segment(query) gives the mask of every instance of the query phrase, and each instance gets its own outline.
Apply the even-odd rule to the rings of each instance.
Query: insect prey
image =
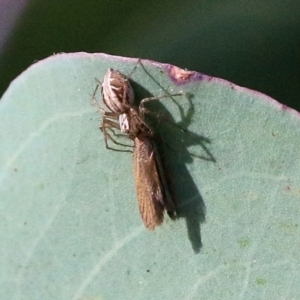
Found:
[[[127,133],[128,137],[134,141],[134,149],[133,154],[135,182],[138,201],[140,213],[146,228],[152,230],[163,222],[164,212],[165,210],[172,219],[176,218],[176,209],[169,189],[164,170],[162,161],[157,148],[156,141],[157,140],[152,131],[142,118],[138,111],[133,108],[131,108],[128,113],[122,115],[124,123],[120,124],[121,130]],[[126,128],[123,128],[123,124],[126,124]]]
[[[170,192],[168,186],[162,162],[156,145],[157,139],[150,127],[146,123],[142,112],[141,105],[145,100],[156,100],[167,96],[147,98],[143,100],[138,108],[134,108],[134,92],[128,79],[130,78],[113,69],[109,69],[105,75],[102,86],[102,90],[103,102],[108,110],[101,109],[103,117],[101,129],[104,134],[106,148],[115,150],[108,146],[107,139],[109,139],[116,144],[121,144],[107,131],[119,130],[134,142],[133,152],[134,170],[134,175],[139,208],[142,219],[146,228],[152,230],[163,222],[165,210],[172,219],[176,218],[176,209]],[[118,151],[130,151],[128,150],[117,150]],[[181,95],[181,93],[172,95]]]

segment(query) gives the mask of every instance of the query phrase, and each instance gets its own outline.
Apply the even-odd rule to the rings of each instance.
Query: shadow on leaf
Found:
[[[212,162],[216,161],[208,147],[211,142],[207,137],[188,131],[188,127],[191,125],[195,109],[193,103],[194,94],[186,94],[175,99],[170,93],[170,97],[167,101],[171,98],[173,102],[177,107],[179,111],[181,119],[179,123],[175,123],[171,115],[162,104],[163,101],[154,101],[146,102],[147,111],[150,111],[146,115],[147,123],[153,130],[155,134],[158,147],[170,189],[175,204],[176,202],[178,218],[184,218],[186,222],[188,237],[195,253],[199,253],[202,246],[201,235],[201,223],[205,222],[205,218],[206,210],[204,201],[199,189],[199,184],[195,183],[186,165],[192,163],[195,159],[200,161],[204,160]],[[146,92],[142,87],[135,84],[135,90],[139,91],[139,99],[154,96]],[[202,153],[189,153],[188,148],[194,145],[199,145]],[[186,113],[178,102],[182,103],[185,98],[188,102],[189,106]]]

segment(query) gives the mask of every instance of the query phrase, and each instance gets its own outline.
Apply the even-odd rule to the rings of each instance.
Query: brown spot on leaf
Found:
[[[175,66],[171,66],[169,73],[173,80],[180,84],[186,83],[188,81],[193,77],[197,75],[197,73],[193,71],[188,71]]]

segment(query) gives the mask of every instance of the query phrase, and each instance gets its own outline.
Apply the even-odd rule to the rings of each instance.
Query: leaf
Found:
[[[35,64],[14,80],[0,102],[0,152],[1,270],[1,299],[200,299],[254,299],[281,298],[296,299],[300,296],[299,239],[300,162],[299,155],[300,127],[299,114],[262,94],[239,87],[227,81],[192,72],[184,71],[173,66],[144,60],[138,65],[137,60],[100,54],[73,53],[56,55]],[[99,127],[101,115],[97,106],[93,105],[92,96],[96,86],[95,76],[100,82],[110,66],[128,75],[137,66],[131,77],[137,101],[146,97],[185,92],[184,96],[168,98],[147,103],[147,109],[153,112],[151,123],[160,139],[159,148],[166,167],[170,188],[179,207],[179,220],[173,221],[166,217],[163,224],[151,233],[143,227],[138,210],[132,168],[132,154],[107,150]],[[97,93],[97,100],[101,103],[101,95]]]

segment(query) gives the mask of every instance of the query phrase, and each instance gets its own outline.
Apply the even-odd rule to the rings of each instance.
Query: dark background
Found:
[[[270,1],[222,0],[184,1],[180,0],[156,1],[120,1],[100,0],[96,1],[68,0],[56,0],[52,1],[34,0],[27,3],[0,55],[0,95],[2,95],[12,80],[33,63],[55,53],[84,51],[89,52],[103,52],[116,55],[145,58],[168,63],[214,76],[223,78],[242,86],[260,91],[293,108],[300,110],[300,0]]]

